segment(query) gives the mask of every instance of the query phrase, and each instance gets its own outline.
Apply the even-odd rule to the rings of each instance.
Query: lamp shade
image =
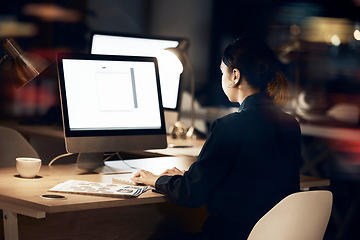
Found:
[[[186,63],[187,59],[185,59],[184,55],[188,53],[187,52],[189,47],[189,41],[185,39],[183,39],[179,44],[177,47],[173,48],[168,48],[164,49],[172,53],[181,61],[183,65]]]
[[[12,39],[5,39],[2,44],[3,48],[4,48],[8,55],[12,60],[14,65],[13,65],[16,76],[15,82],[15,86],[18,88],[23,86],[39,75],[50,65],[50,61],[47,59],[37,55],[29,53],[24,52],[20,47],[15,41],[16,40]]]

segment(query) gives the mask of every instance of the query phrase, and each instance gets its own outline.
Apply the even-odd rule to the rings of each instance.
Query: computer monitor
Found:
[[[132,150],[139,150],[167,148],[166,133],[159,79],[157,59],[153,57],[117,56],[81,54],[58,53],[57,58],[59,83],[66,148],[69,153],[79,153],[78,162],[78,167],[84,169],[97,172],[118,171],[104,166],[103,152],[114,152]]]
[[[177,47],[184,39],[176,38],[150,37],[116,33],[96,32],[91,33],[91,53],[94,54],[119,55],[142,56],[158,57],[159,67],[160,83],[161,87],[163,106],[165,110],[165,121],[172,123],[178,120],[178,110],[180,109],[181,93],[181,71],[177,70],[178,68],[172,68],[173,65],[169,64],[169,60],[160,57],[164,55],[165,49]]]

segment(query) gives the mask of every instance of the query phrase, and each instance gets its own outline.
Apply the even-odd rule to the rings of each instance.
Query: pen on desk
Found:
[[[169,148],[189,148],[193,146],[190,145],[179,145],[169,144]]]
[[[123,174],[130,174],[134,172],[130,171],[125,171],[123,172],[115,172],[101,173],[103,175],[108,175]]]

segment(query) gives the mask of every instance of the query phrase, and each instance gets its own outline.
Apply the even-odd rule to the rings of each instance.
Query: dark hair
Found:
[[[271,48],[264,42],[254,37],[243,37],[236,40],[225,48],[223,55],[222,60],[227,67],[232,71],[234,69],[239,69],[241,76],[241,80],[245,77],[246,81],[254,88],[262,92],[266,92],[274,101],[277,105],[285,105],[289,98],[288,82],[286,76],[278,68],[278,60]]]

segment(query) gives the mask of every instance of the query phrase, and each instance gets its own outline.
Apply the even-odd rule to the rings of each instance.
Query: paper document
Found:
[[[152,187],[146,186],[134,186],[118,184],[111,183],[91,182],[87,181],[71,180],[59,184],[48,190],[51,192],[58,192],[79,194],[100,196],[111,197],[125,197],[127,196],[132,197],[136,197]]]

